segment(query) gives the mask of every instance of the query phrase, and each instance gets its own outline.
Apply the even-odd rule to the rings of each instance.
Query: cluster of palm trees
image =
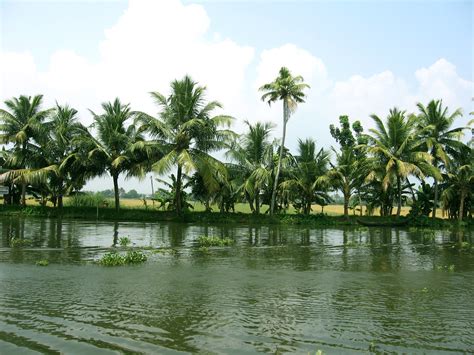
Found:
[[[304,103],[308,87],[301,76],[293,76],[287,68],[281,68],[277,79],[261,87],[262,100],[272,104],[281,101],[283,105],[283,133],[280,140],[270,138],[275,126],[268,122],[246,123],[247,131],[240,135],[231,130],[232,116],[213,113],[223,107],[218,101],[206,101],[206,89],[187,76],[171,83],[171,95],[165,96],[157,92],[150,93],[160,110],[158,118],[134,109],[118,100],[103,103],[101,112],[91,112],[94,122],[89,128],[79,123],[78,112],[69,106],[56,104],[54,108],[42,110],[42,96],[14,98],[5,102],[6,109],[0,109],[0,140],[4,145],[1,155],[2,172],[0,181],[10,189],[5,202],[25,204],[27,191],[40,197],[43,204],[49,201],[62,208],[64,196],[80,190],[88,179],[105,174],[112,177],[115,195],[115,208],[119,210],[119,179],[120,175],[142,177],[151,171],[161,175],[170,174],[168,180],[161,180],[170,189],[165,206],[180,214],[187,209],[189,196],[200,201],[210,210],[213,203],[222,211],[231,211],[236,202],[247,202],[252,213],[260,213],[265,205],[270,214],[283,212],[291,206],[308,215],[315,203],[324,206],[332,202],[330,192],[340,192],[344,200],[344,215],[348,215],[351,207],[362,212],[362,204],[370,214],[378,207],[382,215],[390,215],[396,204],[398,217],[404,202],[410,201],[413,214],[430,214],[435,218],[440,202],[451,218],[462,218],[472,213],[474,183],[472,147],[462,142],[461,136],[465,127],[452,128],[455,119],[462,114],[458,109],[451,114],[440,100],[433,100],[426,105],[418,104],[418,113],[409,114],[396,108],[392,109],[385,120],[373,115],[375,127],[366,134],[358,120],[351,125],[348,116],[340,116],[340,126],[330,125],[330,132],[339,145],[338,149],[317,149],[315,139],[298,139],[298,152],[292,154],[285,146],[287,122],[299,103]],[[225,162],[216,158],[216,152],[225,152]]]

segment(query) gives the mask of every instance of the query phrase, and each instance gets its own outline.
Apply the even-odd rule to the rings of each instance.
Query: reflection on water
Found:
[[[320,349],[328,353],[368,352],[369,348],[382,352],[428,353],[469,352],[474,348],[474,256],[471,232],[459,232],[377,228],[311,229],[298,227],[254,226],[212,226],[165,223],[86,222],[56,219],[21,219],[0,217],[2,233],[0,247],[0,354],[22,351],[77,353],[127,352],[144,353],[200,352],[207,353],[313,353]],[[117,247],[119,239],[126,236],[133,241],[132,248],[146,248],[150,260],[142,266],[107,268],[91,263],[104,253]],[[211,248],[206,252],[199,249],[195,240],[202,234],[236,239],[236,246],[228,248]],[[49,267],[35,267],[35,261],[48,258]],[[175,253],[155,253],[156,248],[174,248]],[[23,247],[10,247],[15,240],[24,240]]]

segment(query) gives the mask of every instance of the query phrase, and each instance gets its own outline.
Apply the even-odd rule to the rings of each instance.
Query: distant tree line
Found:
[[[118,99],[103,103],[101,112],[90,111],[94,121],[89,128],[80,123],[77,110],[65,104],[43,109],[41,95],[32,97],[22,96],[5,101],[5,109],[0,109],[0,140],[4,144],[0,157],[2,169],[0,180],[8,189],[5,202],[26,205],[26,193],[36,195],[44,205],[49,201],[62,209],[64,196],[80,191],[89,179],[104,175],[112,177],[113,190],[102,191],[104,195],[114,197],[116,210],[120,209],[120,198],[139,198],[139,194],[134,189],[127,193],[119,187],[119,176],[144,178],[149,171],[164,177],[155,197],[163,207],[181,214],[189,208],[189,199],[201,201],[208,211],[216,204],[221,212],[232,211],[236,202],[246,202],[253,213],[283,213],[291,206],[301,213],[310,214],[314,204],[327,205],[333,201],[331,195],[341,196],[345,215],[356,206],[365,206],[369,215],[378,209],[383,216],[401,213],[401,207],[410,201],[412,215],[438,215],[440,206],[451,218],[463,219],[472,215],[474,190],[472,141],[467,145],[461,138],[466,127],[453,127],[455,119],[462,115],[460,110],[449,111],[440,100],[432,100],[426,104],[418,103],[416,112],[409,113],[398,108],[390,109],[385,118],[371,115],[375,126],[366,132],[359,121],[350,122],[349,116],[339,116],[339,125],[330,125],[329,132],[339,145],[330,149],[318,148],[314,137],[298,139],[297,152],[291,152],[285,145],[287,123],[299,104],[304,104],[309,87],[300,76],[293,76],[287,68],[281,68],[277,79],[261,87],[262,99],[270,104],[281,103],[283,108],[283,130],[281,139],[270,139],[275,126],[269,122],[245,122],[246,130],[241,136],[230,130],[234,117],[213,113],[223,107],[219,102],[206,100],[206,89],[187,76],[171,83],[171,94],[167,96],[154,92],[150,95],[159,108],[158,117],[133,109]],[[225,161],[216,159],[214,153],[225,152]]]

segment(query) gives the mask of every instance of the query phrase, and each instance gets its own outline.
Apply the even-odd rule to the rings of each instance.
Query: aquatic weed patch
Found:
[[[24,247],[31,246],[31,241],[23,239],[15,238],[14,238],[10,240],[10,247],[15,248],[20,248]]]
[[[213,236],[200,236],[197,240],[200,247],[222,246],[230,246],[236,243],[234,240],[230,238],[221,238]]]
[[[111,252],[104,254],[98,263],[103,266],[121,266],[126,265],[139,264],[147,261],[147,256],[143,252],[139,251],[129,251],[125,254],[120,254],[116,252]]]
[[[119,242],[120,246],[125,247],[126,247],[131,244],[131,239],[127,237],[121,237],[119,240]]]

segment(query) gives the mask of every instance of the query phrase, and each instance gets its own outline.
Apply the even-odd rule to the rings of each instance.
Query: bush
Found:
[[[200,236],[198,239],[198,243],[201,247],[220,246],[229,246],[234,244],[236,242],[232,239],[228,238],[222,238],[211,236],[210,237],[206,236]]]
[[[111,203],[100,193],[79,193],[72,195],[64,201],[66,206],[79,207],[105,207],[109,205],[114,205]]]

